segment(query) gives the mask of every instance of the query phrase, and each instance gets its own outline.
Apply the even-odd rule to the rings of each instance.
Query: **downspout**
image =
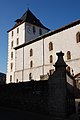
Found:
[[[24,80],[24,46],[23,48],[23,65],[22,76],[22,83]]]
[[[22,77],[22,83],[24,80],[24,46],[23,48],[23,64]],[[26,43],[26,23],[25,21],[24,32],[24,43]]]
[[[43,39],[43,68],[42,66],[43,75],[44,77],[44,37]]]

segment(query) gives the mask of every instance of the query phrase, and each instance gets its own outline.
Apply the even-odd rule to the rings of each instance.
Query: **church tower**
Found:
[[[15,82],[14,78],[15,76],[14,77],[15,73],[14,75],[15,71],[15,66],[16,68],[15,63],[15,58],[16,58],[15,54],[15,50],[14,48],[23,44],[29,42],[42,35],[48,32],[50,30],[44,26],[40,21],[40,20],[35,17],[32,12],[28,9],[22,16],[22,17],[18,19],[15,21],[16,23],[8,32],[8,57],[7,70],[7,74],[6,83]]]

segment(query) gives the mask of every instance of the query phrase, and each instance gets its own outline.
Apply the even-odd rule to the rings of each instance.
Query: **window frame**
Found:
[[[17,38],[17,45],[19,45],[19,38]]]
[[[32,73],[29,73],[29,80],[33,79],[32,78]]]
[[[17,29],[17,34],[19,34],[19,26]]]
[[[53,43],[51,42],[49,42],[49,51],[52,51],[53,49]]]
[[[80,32],[77,32],[76,35],[76,42],[79,43],[80,41]]]
[[[13,59],[13,52],[11,52],[11,59]]]
[[[10,84],[12,81],[12,75],[10,75]]]
[[[70,60],[71,58],[71,52],[69,51],[67,51],[67,60]]]
[[[30,68],[34,67],[33,66],[33,61],[31,59],[30,64]]]
[[[33,56],[33,49],[31,47],[30,52],[30,57]]]
[[[12,31],[11,35],[13,38],[14,34],[14,31]]]
[[[52,62],[53,64],[53,56],[51,54],[49,58],[51,64]]]
[[[13,47],[13,41],[11,41],[11,50]]]
[[[13,69],[13,64],[12,62],[10,66],[12,72]]]

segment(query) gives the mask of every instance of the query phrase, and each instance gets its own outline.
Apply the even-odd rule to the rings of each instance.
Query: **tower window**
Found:
[[[69,50],[67,53],[67,60],[71,59],[71,52]]]
[[[19,33],[19,28],[17,28],[17,33]]]
[[[34,25],[33,28],[33,32],[35,35],[36,30]]]
[[[33,66],[33,61],[30,61],[30,68],[34,67]]]
[[[53,50],[53,43],[51,41],[49,44],[49,51]]]
[[[76,41],[77,43],[80,42],[80,32],[77,32],[76,37]]]
[[[40,27],[39,32],[39,34],[42,35],[42,29]]]
[[[13,63],[11,63],[11,72],[13,68]]]
[[[53,57],[54,56],[50,55],[50,63],[53,63]]]
[[[33,56],[33,49],[30,49],[30,56]]]
[[[13,59],[13,52],[11,52],[11,59]]]
[[[12,38],[14,33],[12,30]]]
[[[13,48],[13,41],[11,41],[11,48]]]
[[[12,82],[12,75],[10,75],[10,82]]]
[[[17,45],[19,45],[19,38],[17,38]]]

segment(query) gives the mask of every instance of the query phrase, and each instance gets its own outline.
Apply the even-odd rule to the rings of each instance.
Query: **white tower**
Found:
[[[37,37],[46,33],[50,30],[44,26],[39,20],[40,19],[37,19],[29,9],[23,14],[23,15],[19,20],[18,18],[15,22],[17,23],[8,31],[8,57],[7,70],[7,74],[6,83],[15,82],[16,82],[14,78],[16,77],[14,75],[15,71],[15,56],[16,58],[15,53],[14,47],[16,47],[32,40]]]

